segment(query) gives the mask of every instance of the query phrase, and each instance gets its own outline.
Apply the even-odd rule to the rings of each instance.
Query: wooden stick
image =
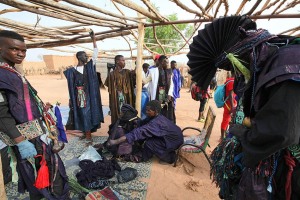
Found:
[[[9,5],[16,8],[30,12],[42,15],[59,19],[73,22],[77,22],[82,23],[86,25],[95,25],[104,26],[103,24],[99,23],[92,22],[83,20],[78,18],[60,14],[52,12],[45,11],[39,10],[41,8],[36,6],[35,7],[26,5],[26,4],[21,3],[14,0],[1,0],[3,4]]]
[[[2,166],[1,153],[0,156],[0,199],[2,200],[6,200],[7,198],[5,190],[4,181]]]
[[[205,11],[204,7],[202,7],[200,3],[196,0],[192,0],[192,1],[202,12],[204,18],[212,18],[212,16],[208,14],[206,10]]]
[[[191,9],[178,0],[174,0],[171,2],[173,2],[178,6],[184,10],[185,10],[190,13],[194,13],[196,15],[200,17],[203,17],[203,14],[195,10]]]
[[[158,17],[156,16],[152,13],[151,13],[147,10],[135,3],[130,0],[111,0],[118,3],[124,6],[134,10],[145,16],[149,17],[151,19],[159,21]]]
[[[262,1],[263,0],[257,0],[255,4],[253,6],[246,14],[247,15],[251,15],[259,5]]]
[[[137,55],[136,78],[136,98],[135,107],[138,112],[139,117],[141,117],[141,101],[142,95],[141,97],[142,91],[142,65],[143,49],[143,45],[145,32],[144,25],[141,20],[138,26],[138,35],[139,35],[138,39],[137,50]]]
[[[241,10],[243,9],[245,5],[248,1],[249,0],[243,0],[240,5],[235,14],[237,15],[240,14]]]
[[[46,42],[35,43],[27,44],[27,47],[28,49],[33,48],[45,48],[61,46],[65,46],[73,44],[84,43],[88,43],[92,40],[89,38],[87,39],[79,39],[75,40],[73,39],[65,40],[61,40]],[[119,32],[108,34],[103,35],[99,36],[96,36],[96,40],[102,40],[108,38],[116,37],[121,36],[128,35],[131,33],[128,31],[121,31],[123,32]]]
[[[90,4],[81,2],[76,0],[64,0],[64,1],[77,6],[82,7],[96,11],[97,11],[104,14],[114,17],[118,18],[119,19],[127,20],[137,22],[139,22],[138,19],[133,18],[131,17],[127,17],[123,15],[119,15],[115,13],[105,10]]]
[[[75,9],[69,6],[61,4],[62,3],[54,3],[53,1],[39,0],[26,0],[35,3],[39,3],[43,5],[46,5],[52,8],[56,8],[60,10],[61,11],[67,11],[67,13],[71,14],[75,13],[79,15],[80,16],[86,16],[92,19],[94,19],[106,21],[110,21],[120,23],[124,25],[126,25],[126,24],[121,22],[120,20],[112,18],[108,18],[98,15],[89,13],[89,12],[84,11],[80,9]]]
[[[0,11],[0,16],[2,14],[14,12],[20,12],[23,10],[12,8],[14,9],[4,9]]]

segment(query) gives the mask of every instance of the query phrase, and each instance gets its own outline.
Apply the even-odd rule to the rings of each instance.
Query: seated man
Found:
[[[150,159],[155,154],[161,161],[166,162],[172,164],[175,160],[175,151],[183,142],[183,136],[180,128],[172,122],[162,115],[160,115],[161,106],[159,101],[153,100],[148,103],[146,107],[147,118],[140,123],[144,125],[134,129],[125,135],[115,140],[109,140],[107,144],[108,146],[117,145],[125,141],[131,144],[136,141],[144,140],[144,144],[140,156],[142,158],[134,161],[146,161]]]

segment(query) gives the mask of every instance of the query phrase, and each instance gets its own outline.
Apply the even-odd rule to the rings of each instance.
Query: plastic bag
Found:
[[[94,162],[95,162],[99,160],[102,160],[102,158],[100,154],[91,146],[89,146],[87,150],[87,151],[84,152],[79,158],[80,162],[82,160],[88,159],[86,160],[90,160]]]

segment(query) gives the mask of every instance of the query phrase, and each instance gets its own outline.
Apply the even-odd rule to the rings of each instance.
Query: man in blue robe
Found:
[[[172,60],[174,61],[171,61],[171,67],[173,74],[173,80],[172,78],[174,86],[173,92],[174,104],[174,109],[176,106],[176,99],[181,97],[180,96],[181,83],[182,85],[181,80],[181,75],[179,69],[177,69],[177,65],[176,61]]]
[[[126,141],[132,145],[135,141],[143,141],[143,147],[141,153],[141,161],[146,161],[153,157],[155,154],[161,161],[169,163],[174,163],[176,155],[175,150],[179,148],[182,143],[183,145],[183,135],[180,128],[167,118],[160,114],[161,106],[159,101],[153,100],[148,103],[146,108],[147,116],[149,117],[140,123],[144,125],[134,129],[125,135],[115,140],[109,140],[107,145],[116,145]]]
[[[98,54],[98,51],[94,33],[91,31],[91,37],[93,42],[94,50],[92,59],[88,63],[88,58],[87,54],[83,51],[77,52],[76,56],[78,60],[78,65],[70,68],[65,71],[64,72],[68,82],[69,95],[70,99],[70,109],[72,113],[69,117],[73,118],[67,121],[73,121],[74,127],[71,128],[75,130],[80,130],[85,133],[82,139],[86,138],[88,141],[92,141],[91,133],[96,131],[104,121],[99,84],[95,65]]]

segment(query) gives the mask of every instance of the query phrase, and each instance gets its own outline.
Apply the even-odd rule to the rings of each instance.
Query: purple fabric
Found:
[[[9,108],[10,112],[15,120],[17,124],[20,124],[28,121],[27,113],[25,104],[23,87],[23,83],[20,77],[15,73],[5,69],[1,68],[0,69],[0,90],[5,90],[9,104]],[[38,109],[38,108],[32,95],[30,95],[31,103],[31,108],[33,116],[34,119],[42,117],[41,116]]]
[[[183,145],[183,135],[180,128],[168,119],[162,115],[159,115],[152,119],[146,124],[142,126],[137,128],[126,134],[127,141],[132,144],[135,141],[142,140],[146,140],[146,142],[151,138],[156,138],[164,142],[166,149],[174,150],[178,148],[182,143]],[[162,154],[165,152],[161,152]]]
[[[173,69],[173,81],[174,87],[173,96],[175,100],[180,97],[181,81],[181,77],[179,69]]]
[[[59,132],[58,136],[58,140],[64,142],[64,143],[68,143],[66,134],[64,128],[62,121],[62,118],[60,110],[58,106],[56,106],[55,109],[55,115],[57,119],[56,126]]]
[[[34,199],[43,198],[43,197],[49,200],[63,200],[68,199],[69,193],[68,177],[67,177],[65,169],[62,161],[58,154],[56,154],[57,159],[58,171],[53,186],[53,192],[50,192],[49,188],[40,189],[40,190],[33,186],[34,182],[35,184],[34,170],[32,166],[27,159],[21,159],[18,149],[15,146],[14,150],[17,160],[17,171],[19,176],[18,187],[18,192],[23,193],[27,190],[30,194],[30,199]],[[46,149],[46,158],[47,164],[49,168],[49,172],[50,178],[56,164],[55,160],[55,156],[52,152],[51,146],[47,144]],[[35,146],[38,151],[38,155],[43,153],[42,146],[42,141],[38,138],[32,141],[35,143]],[[36,158],[36,163],[39,163],[38,158]]]

